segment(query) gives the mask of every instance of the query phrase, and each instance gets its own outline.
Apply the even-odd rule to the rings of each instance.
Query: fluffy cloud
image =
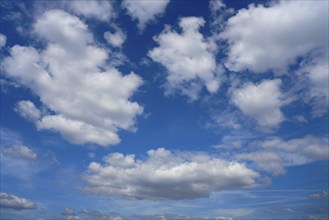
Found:
[[[148,23],[156,19],[156,17],[161,16],[165,11],[166,7],[169,2],[169,0],[154,1],[142,0],[130,1],[132,0],[123,0],[122,5],[127,11],[128,15],[133,19],[138,21],[138,29],[143,30],[147,24]]]
[[[0,33],[0,49],[6,45],[6,40],[7,40],[6,36]]]
[[[259,174],[247,168],[244,164],[222,160],[205,154],[197,153],[174,153],[163,148],[147,151],[148,157],[142,160],[135,159],[135,155],[124,155],[120,153],[112,153],[103,158],[103,163],[91,162],[84,176],[87,185],[85,189],[88,193],[111,196],[130,197],[140,199],[151,199],[155,200],[170,199],[176,200],[181,199],[190,199],[203,197],[207,197],[212,192],[232,188],[250,187],[255,186]]]
[[[232,103],[238,107],[244,114],[253,118],[257,121],[260,127],[267,130],[275,128],[284,120],[284,116],[280,109],[283,104],[282,95],[280,88],[281,84],[281,80],[277,79],[275,80],[265,80],[258,84],[249,83],[245,83],[241,88],[233,88],[232,90],[231,99]]]
[[[111,1],[105,1],[90,0],[86,1],[72,1],[66,2],[69,9],[70,9],[77,14],[89,18],[93,18],[97,19],[101,21],[108,21],[115,16],[115,13],[112,6]]]
[[[17,144],[3,150],[3,152],[4,154],[9,156],[11,157],[22,158],[26,159],[33,160],[37,159],[37,154],[34,152],[29,148],[23,145],[19,145]]]
[[[324,160],[329,160],[329,147],[328,138],[319,138],[309,135],[304,137],[287,140],[284,140],[278,137],[272,137],[262,141],[258,141],[251,144],[254,148],[259,149],[254,152],[246,153],[242,153],[235,155],[235,158],[241,160],[249,160],[254,162],[257,166],[265,171],[274,175],[280,175],[285,173],[286,171],[284,167],[287,166],[301,165],[315,161]]]
[[[119,47],[120,48],[125,41],[126,39],[126,33],[125,33],[120,29],[116,27],[115,30],[115,32],[112,32],[108,31],[104,33],[104,37],[107,42],[111,45],[115,47]]]
[[[135,130],[135,117],[144,110],[138,103],[128,100],[142,83],[141,78],[134,73],[124,75],[107,63],[108,55],[105,49],[95,45],[93,38],[86,25],[78,18],[60,10],[50,10],[37,19],[34,28],[36,35],[47,43],[43,50],[32,47],[14,45],[10,51],[10,57],[4,58],[3,65],[6,74],[24,86],[30,88],[34,94],[38,95],[42,103],[49,111],[45,113],[37,121],[38,111],[34,104],[28,101],[18,103],[18,109],[28,117],[34,119],[38,129],[49,129],[60,133],[66,139],[74,144],[94,143],[104,146],[117,143],[121,140],[117,134],[119,129],[130,130]]]
[[[36,209],[37,207],[37,205],[31,201],[30,201],[26,199],[12,194],[1,192],[0,193],[0,208],[5,208],[17,210],[32,209]]]
[[[34,121],[38,120],[41,116],[41,113],[31,101],[27,100],[23,101],[20,101],[18,102],[15,110],[24,118],[28,120]]]
[[[211,41],[207,41],[199,31],[199,28],[203,26],[205,22],[202,18],[194,17],[185,17],[180,20],[179,25],[182,29],[182,33],[178,33],[167,26],[162,33],[153,39],[160,45],[148,52],[148,56],[152,58],[152,60],[161,64],[168,70],[167,81],[167,94],[177,90],[187,96],[194,100],[198,98],[198,95],[203,86],[205,85],[208,91],[212,93],[216,92],[218,90],[220,82],[218,77],[216,74],[216,64],[214,50],[214,46]]]
[[[225,29],[221,35],[221,38],[228,41],[228,56],[225,64],[228,69],[235,71],[241,71],[247,69],[257,72],[264,72],[268,70],[282,71],[286,71],[289,65],[294,63],[297,57],[303,56],[312,51],[328,47],[328,29],[328,1],[279,1],[273,3],[268,7],[261,5],[250,5],[248,9],[242,9],[234,16],[229,19]]]

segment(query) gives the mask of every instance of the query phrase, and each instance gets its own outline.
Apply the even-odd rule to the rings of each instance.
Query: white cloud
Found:
[[[307,62],[303,63],[298,71],[300,74],[308,79],[309,85],[308,91],[306,93],[303,93],[301,98],[305,100],[306,102],[311,103],[312,109],[312,116],[317,117],[324,115],[328,110],[329,94],[328,90],[329,86],[329,77],[328,70],[329,72],[328,54],[327,50],[324,55],[318,56]]]
[[[31,201],[30,201],[26,199],[12,194],[1,192],[0,193],[0,208],[5,208],[17,210],[32,209],[36,209],[37,207],[37,205]]]
[[[324,160],[329,159],[329,153],[328,138],[318,138],[312,135],[308,135],[302,138],[297,138],[285,141],[278,137],[273,137],[268,139],[260,144],[263,148],[268,149],[277,149],[285,152],[303,156],[305,161]]]
[[[160,45],[148,52],[148,55],[152,60],[161,64],[166,68],[168,73],[167,78],[167,93],[169,94],[177,90],[193,100],[197,99],[199,93],[204,85],[210,93],[216,92],[219,88],[220,80],[216,73],[216,64],[214,50],[214,46],[211,41],[207,41],[199,31],[199,28],[203,26],[205,22],[202,18],[194,17],[185,17],[180,20],[179,25],[182,29],[182,33],[178,33],[167,26],[162,33],[153,39]]]
[[[142,113],[143,109],[138,103],[128,100],[142,83],[141,78],[134,73],[124,75],[107,63],[108,55],[105,49],[95,45],[93,38],[86,25],[78,18],[60,10],[51,10],[38,17],[34,26],[36,34],[46,42],[46,48],[42,50],[31,47],[25,47],[16,45],[10,49],[10,57],[4,58],[3,65],[6,74],[21,84],[31,89],[33,93],[39,96],[41,102],[49,111],[42,115],[40,120],[35,121],[38,129],[48,129],[58,132],[69,141],[76,144],[93,143],[105,146],[118,143],[120,139],[117,133],[120,129],[129,130],[135,130],[135,117]],[[34,109],[32,103],[28,102],[29,110]]]
[[[174,153],[163,148],[153,150],[149,150],[147,158],[141,160],[135,159],[135,155],[124,155],[120,153],[112,153],[103,158],[103,163],[91,162],[83,177],[87,183],[85,190],[90,193],[109,196],[130,197],[141,199],[150,199],[154,200],[171,199],[175,200],[182,199],[189,199],[207,197],[212,192],[232,188],[238,188],[251,187],[256,185],[256,179],[260,176],[254,171],[249,169],[243,164],[235,162],[230,162],[213,157],[209,155],[199,153],[179,152]]]
[[[260,151],[261,152],[243,153],[235,155],[236,158],[241,160],[250,160],[254,162],[257,166],[266,171],[276,176],[281,175],[286,173],[286,171],[283,166],[281,157],[277,154],[272,152],[268,152]]]
[[[115,11],[114,13],[113,7],[111,1],[105,1],[91,0],[85,1],[73,0],[66,3],[68,7],[68,8],[79,15],[81,15],[88,18],[93,18],[97,19],[101,21],[108,21],[112,18],[116,16]]]
[[[151,0],[137,0],[133,1],[129,0],[123,0],[122,5],[127,11],[128,15],[134,20],[137,20],[139,30],[143,30],[149,22],[153,21],[164,13],[167,5],[168,5],[169,1],[170,0],[163,0],[157,1]]]
[[[22,117],[28,120],[34,121],[38,120],[41,116],[41,112],[35,106],[31,101],[25,100],[23,101],[19,101],[15,109]]]
[[[231,17],[234,12],[234,9],[232,8],[228,8],[225,3],[221,0],[210,0],[209,3],[209,8],[211,16],[211,30],[213,33],[216,40],[219,40],[220,38],[218,33],[220,33],[223,29],[225,26],[225,20],[229,17]]]
[[[0,49],[6,45],[7,37],[4,35],[0,33]]]
[[[280,109],[283,104],[282,95],[280,88],[281,84],[281,80],[277,79],[273,80],[265,80],[258,84],[249,83],[245,83],[241,88],[232,88],[231,100],[233,104],[237,106],[244,114],[253,118],[256,120],[261,128],[267,130],[273,129],[279,126],[280,123],[284,121],[284,116]]]
[[[304,137],[287,140],[284,140],[278,137],[272,137],[265,140],[255,142],[251,144],[256,151],[249,153],[244,153],[236,154],[234,158],[241,160],[249,160],[254,162],[257,166],[265,171],[274,175],[280,175],[286,173],[285,167],[306,164],[314,161],[325,160],[329,160],[329,147],[328,138],[318,138],[314,136],[309,135]]]
[[[104,37],[107,42],[111,45],[115,47],[119,47],[120,48],[125,41],[127,36],[126,35],[121,29],[117,28],[115,28],[115,32],[112,32],[108,31],[104,33]]]
[[[19,145],[17,144],[7,148],[6,148],[3,150],[4,154],[9,156],[12,157],[22,158],[26,159],[33,160],[37,159],[37,155],[34,151],[27,147],[23,145]]]
[[[289,65],[295,62],[297,57],[304,56],[311,51],[328,47],[328,1],[275,1],[268,7],[261,5],[250,5],[248,9],[242,9],[234,16],[230,18],[224,31],[221,35],[222,39],[228,40],[228,56],[225,64],[227,68],[233,71],[241,71],[247,69],[257,72],[264,72],[268,70],[278,71],[282,72],[286,71]]]

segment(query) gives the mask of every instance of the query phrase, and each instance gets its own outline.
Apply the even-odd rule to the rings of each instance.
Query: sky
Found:
[[[1,159],[0,218],[6,220],[100,219],[113,220],[141,219],[145,220],[212,219],[328,219],[329,184],[328,107],[329,92],[328,41],[329,2],[325,0],[309,1],[256,1],[194,0],[50,1],[16,1],[2,0],[0,21],[1,87],[0,155]]]

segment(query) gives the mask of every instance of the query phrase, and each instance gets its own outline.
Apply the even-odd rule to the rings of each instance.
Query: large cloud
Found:
[[[162,15],[165,11],[166,7],[170,0],[153,1],[143,0],[137,0],[133,1],[129,0],[123,0],[122,5],[127,11],[128,15],[133,19],[138,21],[138,29],[143,30],[147,24],[151,21],[155,20],[158,16]]]
[[[60,133],[66,139],[74,144],[94,143],[105,146],[118,143],[120,139],[117,134],[119,129],[130,130],[134,129],[136,115],[141,114],[143,109],[138,103],[128,100],[142,83],[141,78],[133,73],[123,75],[116,69],[108,65],[107,61],[108,57],[106,50],[95,45],[92,34],[88,30],[87,26],[78,18],[60,10],[50,10],[37,19],[34,28],[37,35],[45,41],[47,47],[42,50],[37,48],[17,45],[13,46],[10,51],[11,56],[4,59],[3,64],[6,75],[13,78],[26,87],[30,88],[40,99],[41,103],[50,110],[43,114],[41,118],[35,121],[38,129],[49,129]],[[36,119],[38,114],[35,105],[28,101],[18,103],[18,108],[22,115]]]
[[[245,114],[253,118],[257,121],[261,128],[266,129],[271,129],[275,128],[284,120],[284,116],[280,109],[283,104],[282,96],[280,88],[281,84],[281,80],[278,79],[274,80],[265,80],[258,84],[249,83],[245,83],[241,88],[232,88],[231,101]]]
[[[124,155],[120,153],[112,153],[103,158],[103,163],[91,162],[84,176],[87,185],[85,190],[90,193],[106,196],[133,197],[139,199],[151,199],[155,200],[170,199],[190,199],[203,197],[207,197],[212,192],[232,188],[251,187],[257,185],[256,180],[259,174],[249,169],[243,164],[235,162],[229,162],[206,154],[182,152],[174,153],[163,148],[147,151],[148,157],[142,160],[135,159],[135,155]]]
[[[187,96],[194,100],[198,98],[198,95],[203,86],[205,85],[208,91],[212,93],[216,92],[218,90],[220,81],[216,73],[216,65],[214,49],[212,42],[206,40],[203,35],[199,32],[199,28],[204,25],[205,21],[201,18],[195,17],[185,17],[180,20],[179,25],[182,29],[182,33],[178,33],[167,26],[162,33],[153,39],[160,45],[147,53],[152,60],[161,64],[168,70],[167,81],[167,92],[170,93],[177,90]]]
[[[0,208],[7,208],[17,210],[32,209],[36,209],[37,207],[37,205],[33,202],[21,197],[19,197],[15,195],[3,192],[0,192]]]
[[[250,5],[248,9],[242,9],[234,16],[230,18],[224,31],[221,35],[222,39],[228,40],[228,56],[225,64],[230,70],[237,71],[241,71],[247,69],[257,72],[264,72],[268,70],[286,71],[289,65],[294,63],[297,58],[306,54],[314,50],[323,49],[327,50],[328,44],[328,1],[280,1],[272,3],[268,8],[262,5]]]

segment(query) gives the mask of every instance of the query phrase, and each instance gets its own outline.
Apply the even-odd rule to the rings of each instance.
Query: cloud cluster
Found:
[[[243,164],[232,161],[232,163],[209,155],[198,153],[174,153],[163,148],[147,151],[147,158],[140,160],[135,159],[135,155],[124,155],[120,153],[112,153],[103,158],[103,163],[91,162],[83,177],[87,184],[85,190],[92,194],[125,197],[130,197],[140,199],[150,199],[157,200],[170,199],[174,200],[207,197],[212,192],[225,189],[249,187],[255,186],[259,174],[248,168]]]
[[[143,0],[135,1],[127,0],[123,0],[122,5],[122,7],[126,9],[128,14],[133,20],[137,20],[139,30],[143,30],[149,22],[153,21],[164,13],[167,6],[170,0],[153,1]]]
[[[32,209],[36,209],[37,207],[37,205],[33,202],[21,197],[19,197],[15,195],[3,192],[0,192],[0,208],[12,209],[17,210]]]
[[[72,143],[77,144],[93,143],[105,146],[119,143],[120,139],[116,132],[121,129],[134,131],[135,117],[143,112],[143,108],[137,103],[129,100],[136,90],[142,83],[142,79],[134,73],[124,75],[107,63],[108,55],[106,50],[96,45],[85,23],[78,18],[61,10],[54,9],[46,12],[35,20],[34,30],[38,38],[45,42],[46,47],[42,49],[32,47],[15,45],[10,50],[10,56],[2,60],[5,74],[31,90],[38,96],[43,105],[48,111],[42,114],[31,101],[20,101],[16,108],[22,116],[35,121],[39,130],[45,129],[58,132],[66,139]]]
[[[167,77],[167,94],[177,91],[187,96],[192,100],[196,100],[204,84],[210,93],[216,92],[219,88],[220,81],[218,75],[216,72],[216,63],[214,51],[215,49],[214,44],[210,41],[206,40],[199,30],[205,23],[204,18],[194,17],[185,17],[180,20],[179,25],[182,30],[182,33],[178,33],[167,26],[162,33],[153,39],[160,45],[148,52],[148,55],[152,60],[161,64],[166,68],[168,74]]]

